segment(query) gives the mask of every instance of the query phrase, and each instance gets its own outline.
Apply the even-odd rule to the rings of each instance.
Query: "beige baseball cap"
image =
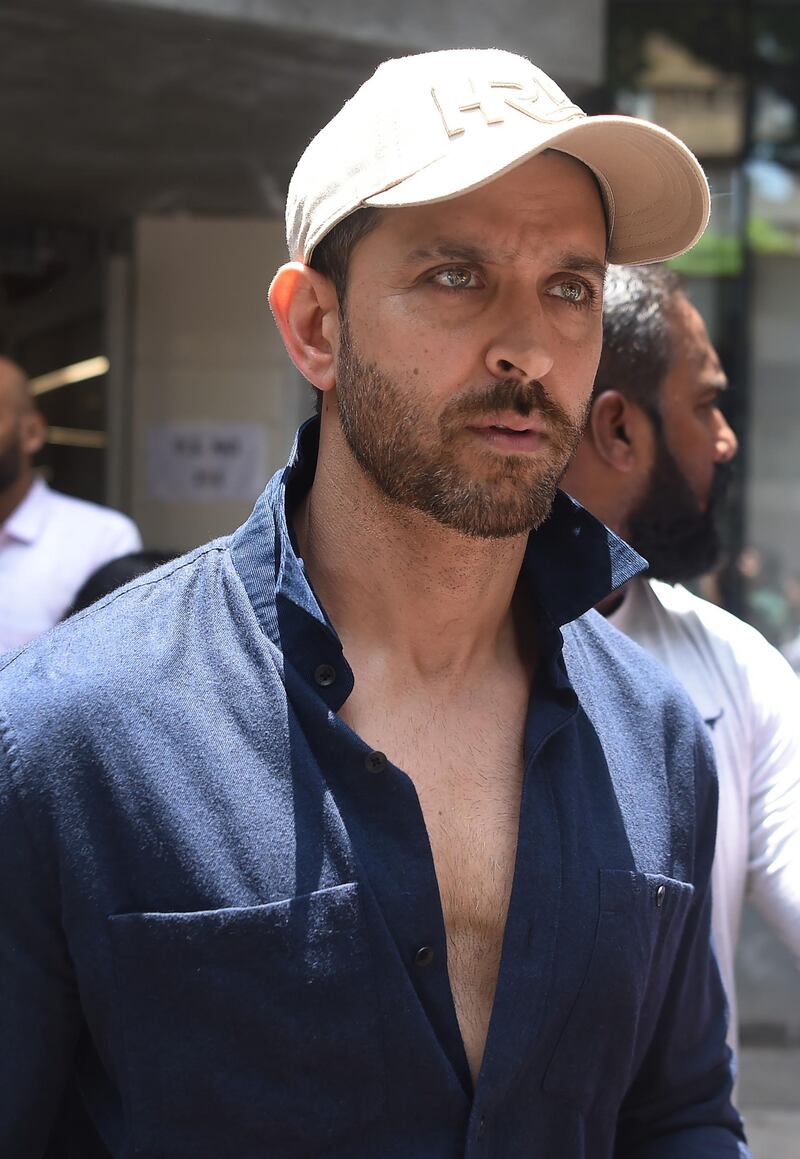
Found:
[[[664,129],[642,119],[613,115],[589,117],[544,73],[524,57],[496,49],[469,49],[432,52],[385,61],[306,147],[290,182],[286,209],[287,241],[291,258],[307,263],[322,238],[339,222],[362,206],[401,207],[448,200],[488,183],[546,149],[554,149],[577,158],[594,172],[603,194],[609,230],[609,260],[619,264],[656,262],[682,254],[701,237],[711,209],[708,183],[698,161],[684,143]]]

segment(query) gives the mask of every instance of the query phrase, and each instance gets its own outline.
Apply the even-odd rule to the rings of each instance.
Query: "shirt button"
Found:
[[[666,894],[666,888],[664,884],[662,884],[657,887],[655,898],[656,898],[656,906],[660,909],[663,905]]]
[[[331,664],[321,664],[314,670],[314,681],[321,687],[329,687],[336,681],[336,670]]]
[[[419,948],[414,955],[414,964],[420,968],[424,968],[428,966],[433,962],[435,955],[434,947],[426,945]]]
[[[486,1129],[486,1119],[484,1115],[481,1115],[478,1126],[477,1133],[478,1138],[482,1138],[484,1136]]]
[[[376,750],[367,754],[364,761],[365,767],[368,772],[375,773],[381,772],[386,769],[388,762],[387,758],[384,753]]]

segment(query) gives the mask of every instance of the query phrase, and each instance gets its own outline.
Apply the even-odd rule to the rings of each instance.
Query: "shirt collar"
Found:
[[[34,543],[41,533],[47,514],[47,505],[46,500],[48,489],[43,479],[37,476],[23,499],[6,520],[2,527],[3,537],[25,544]]]
[[[255,505],[251,518],[232,536],[231,556],[264,631],[286,657],[293,657],[293,647],[298,645],[311,624],[325,653],[341,649],[336,632],[315,596],[294,543],[287,514],[310,488],[315,473],[319,438],[319,418],[309,419],[299,430],[287,466],[274,476]],[[549,518],[530,535],[520,578],[547,619],[558,628],[577,618],[610,593],[647,568],[646,560],[564,492],[558,491]]]

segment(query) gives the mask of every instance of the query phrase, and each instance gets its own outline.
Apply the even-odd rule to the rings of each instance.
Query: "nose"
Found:
[[[738,449],[738,439],[722,412],[717,411],[718,421],[715,436],[715,462],[720,463],[728,463],[734,458]]]
[[[527,309],[509,309],[506,302],[504,309],[498,314],[494,332],[486,351],[485,358],[487,368],[492,376],[498,379],[517,379],[521,381],[530,381],[544,378],[554,366],[554,359],[551,336],[543,312],[535,303],[526,305]]]

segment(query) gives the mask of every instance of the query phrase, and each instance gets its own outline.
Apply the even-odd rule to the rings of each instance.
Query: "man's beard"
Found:
[[[686,582],[714,568],[719,562],[722,550],[719,522],[720,510],[731,476],[730,464],[717,464],[706,509],[702,511],[696,497],[661,435],[657,433],[657,450],[646,493],[629,520],[626,539],[649,563],[648,576],[670,583]]]
[[[361,361],[343,317],[337,371],[338,408],[342,431],[357,463],[388,499],[397,504],[422,512],[448,528],[474,538],[503,538],[524,534],[539,526],[549,515],[558,484],[579,444],[589,411],[589,400],[576,420],[548,395],[539,381],[524,383],[507,380],[455,397],[443,410],[431,436],[424,408],[402,395],[396,384],[375,364]],[[547,425],[541,450],[530,454],[500,454],[488,450],[475,460],[483,465],[480,479],[459,463],[459,442],[464,443],[466,428],[487,416],[510,411],[525,417],[535,413]]]
[[[20,441],[17,437],[7,449],[0,454],[0,494],[7,490],[17,482],[23,470],[23,456]]]

